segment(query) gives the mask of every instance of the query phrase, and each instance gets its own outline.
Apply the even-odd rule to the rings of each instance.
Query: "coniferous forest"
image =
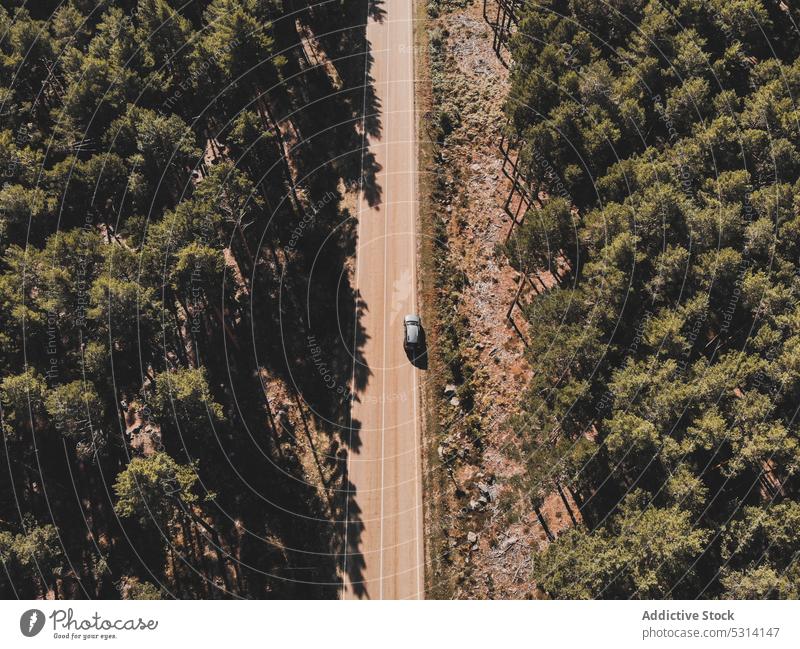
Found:
[[[505,134],[515,152],[519,174],[536,198],[502,250],[514,268],[526,274],[549,270],[556,284],[522,307],[530,332],[526,354],[533,369],[512,427],[526,452],[526,472],[517,480],[536,510],[556,488],[572,492],[583,519],[534,555],[532,574],[542,594],[556,598],[795,598],[800,596],[800,473],[800,306],[800,112],[800,15],[795,4],[768,0],[582,1],[548,0],[534,3],[510,2],[518,26],[502,45],[513,57]]]
[[[278,0],[3,0],[0,7],[0,389],[3,443],[0,447],[0,597],[99,598],[332,597],[338,588],[344,449],[340,427],[347,413],[347,393],[329,385],[347,386],[351,363],[332,342],[354,325],[355,295],[343,270],[352,251],[352,224],[343,197],[352,187],[368,187],[370,166],[362,160],[359,120],[371,99],[365,80],[364,30],[367,2]]]
[[[374,147],[384,127],[366,31],[386,18],[382,0],[0,0],[0,598],[108,599],[318,598],[381,597],[414,572],[414,596],[519,596],[564,599],[800,599],[800,5],[790,0],[437,0],[414,4],[414,30],[390,38],[386,19],[381,82],[412,106],[416,138],[378,153],[407,165],[412,147],[421,167],[404,174],[411,195],[392,198],[415,229],[421,199],[420,239],[381,259],[416,265],[368,305],[357,286],[358,212],[383,204]],[[381,502],[371,498],[370,470],[362,467],[363,493],[357,501],[348,460],[365,442],[350,409],[376,368],[393,378],[396,423],[386,425],[386,378],[361,406],[381,436],[409,431],[408,476],[389,488],[386,508],[417,516],[405,552],[384,544],[384,456],[379,458]],[[388,341],[423,353],[398,370],[363,352],[376,333],[361,326],[369,310]],[[508,230],[497,237],[486,195],[508,180]],[[505,317],[480,296],[509,287],[514,301]],[[509,412],[487,414],[498,375],[510,388],[496,400]],[[420,308],[412,339],[396,303]],[[400,79],[391,63],[403,54],[418,77]],[[361,555],[368,538],[380,555],[379,571]],[[498,126],[488,163],[477,142]],[[507,570],[505,552],[523,556],[518,568]]]

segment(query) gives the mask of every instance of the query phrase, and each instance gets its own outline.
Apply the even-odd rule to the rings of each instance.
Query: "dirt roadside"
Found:
[[[508,71],[493,54],[490,28],[483,20],[481,3],[468,0],[417,1],[416,13],[417,81],[420,153],[421,296],[425,315],[437,344],[431,348],[431,375],[423,394],[426,417],[424,463],[427,596],[438,598],[528,598],[537,596],[531,568],[531,554],[548,542],[546,535],[525,497],[520,495],[513,478],[524,469],[518,434],[508,425],[532,369],[524,358],[524,343],[504,318],[522,280],[495,249],[505,239],[510,220],[503,207],[510,186],[502,171],[503,161],[498,145],[504,120],[502,108],[508,88]],[[546,499],[542,512],[554,534],[570,524],[569,515],[557,494]]]

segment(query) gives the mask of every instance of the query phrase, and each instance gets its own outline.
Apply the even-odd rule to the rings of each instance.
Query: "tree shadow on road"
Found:
[[[347,577],[347,581],[354,595],[360,599],[368,598],[369,595],[364,577],[364,570],[366,566],[365,560],[360,549],[361,541],[364,525],[361,519],[361,510],[356,499],[356,487],[347,479],[345,482],[347,511],[343,523],[342,568]]]
[[[366,388],[372,373],[363,351],[368,337],[362,321],[369,308],[353,283],[351,265],[357,244],[357,220],[349,212],[345,199],[360,191],[370,208],[380,204],[383,192],[376,179],[381,169],[369,145],[382,135],[381,106],[374,89],[373,58],[366,36],[367,19],[383,21],[385,14],[382,0],[361,0],[357,2],[310,4],[307,10],[298,15],[298,22],[312,30],[327,65],[299,57],[294,70],[296,81],[286,83],[288,101],[279,121],[287,123],[287,148],[291,153],[291,167],[303,205],[302,213],[274,232],[277,249],[283,251],[279,279],[264,270],[273,264],[262,264],[261,277],[253,282],[254,342],[261,364],[296,390],[302,410],[305,405],[317,434],[327,435],[331,444],[322,456],[310,445],[321,474],[331,471],[327,485],[330,521],[303,525],[304,533],[324,537],[311,544],[292,535],[299,547],[317,553],[329,547],[329,561],[296,558],[295,565],[315,567],[314,573],[329,583],[333,566],[341,579],[343,568],[357,598],[368,597],[363,580],[364,559],[359,551],[363,526],[354,488],[348,476],[348,455],[361,450],[360,422],[351,420],[352,400]],[[296,237],[297,217],[304,224],[300,235]],[[323,510],[314,503],[312,516]],[[304,501],[312,497],[301,488]],[[287,42],[296,37],[287,30]]]

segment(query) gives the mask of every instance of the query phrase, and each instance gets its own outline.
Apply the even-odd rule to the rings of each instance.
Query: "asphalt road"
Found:
[[[424,597],[424,557],[419,408],[417,394],[422,371],[411,364],[402,346],[404,314],[417,312],[416,232],[417,195],[417,158],[414,102],[413,15],[412,0],[384,0],[375,4],[366,31],[373,60],[369,69],[377,110],[373,133],[367,137],[367,150],[380,168],[374,186],[360,198],[355,283],[364,305],[358,321],[364,332],[361,362],[355,372],[366,377],[366,385],[356,390],[352,413],[352,435],[356,440],[348,462],[349,479],[354,492],[348,516],[359,523],[349,527],[351,553],[344,557],[344,598],[401,599]]]

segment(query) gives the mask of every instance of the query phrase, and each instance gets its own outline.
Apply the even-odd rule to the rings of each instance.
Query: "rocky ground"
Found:
[[[438,532],[428,551],[441,553],[443,561],[434,561],[433,586],[440,595],[461,598],[523,598],[535,596],[535,579],[531,572],[531,554],[548,539],[525,497],[513,484],[512,478],[524,469],[517,434],[509,424],[532,368],[524,356],[524,343],[505,317],[522,280],[495,248],[507,236],[510,220],[503,207],[511,185],[503,173],[503,160],[498,146],[504,121],[502,107],[508,88],[508,72],[493,52],[491,30],[483,19],[481,2],[451,2],[429,17],[428,32],[431,43],[433,94],[443,100],[448,131],[437,150],[437,171],[447,189],[438,199],[435,215],[446,233],[447,244],[440,265],[457,278],[457,298],[447,295],[460,322],[457,348],[463,362],[473,409],[465,413],[464,385],[446,385],[441,393],[439,457],[452,468],[441,497],[446,503]],[[572,523],[558,493],[547,498],[542,512],[553,534]],[[515,319],[524,336],[536,334],[525,329],[520,312]],[[464,434],[464,428],[479,431],[472,435]]]

